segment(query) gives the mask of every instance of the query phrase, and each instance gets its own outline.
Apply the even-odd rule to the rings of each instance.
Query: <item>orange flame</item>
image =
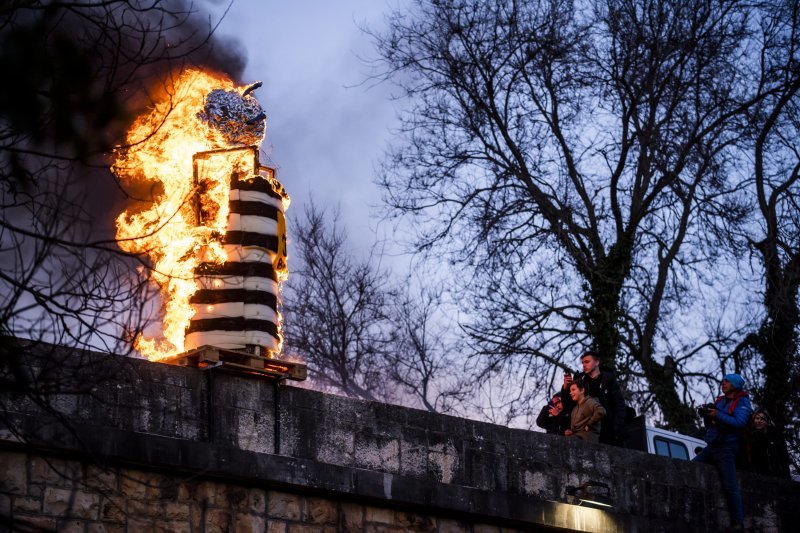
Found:
[[[227,258],[220,236],[225,233],[229,210],[229,182],[232,172],[247,170],[250,176],[253,172],[253,154],[246,150],[229,152],[204,163],[202,184],[195,183],[193,172],[193,155],[199,152],[230,147],[221,134],[197,116],[207,94],[214,89],[235,90],[242,93],[246,87],[237,87],[227,78],[195,70],[187,70],[178,78],[165,96],[156,102],[152,110],[138,117],[128,132],[125,147],[119,150],[112,171],[124,182],[150,182],[159,193],[152,205],[141,211],[126,210],[116,220],[118,241],[121,248],[127,252],[147,255],[152,263],[154,281],[161,287],[163,307],[163,338],[146,338],[141,334],[135,341],[135,346],[147,359],[158,360],[184,352],[185,330],[195,311],[189,301],[198,288],[193,271],[200,262],[223,263]],[[195,197],[202,198],[203,225],[197,225]],[[202,187],[202,195],[197,194],[198,185]]]

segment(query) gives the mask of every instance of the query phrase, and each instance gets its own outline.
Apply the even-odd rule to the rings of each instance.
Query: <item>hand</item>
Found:
[[[565,436],[569,436],[573,434],[573,432],[569,429],[567,429],[564,434]]]
[[[587,424],[587,426],[585,426],[584,431],[586,432],[590,432],[590,428]]]
[[[549,416],[554,417],[558,416],[561,413],[562,409],[556,406],[551,406],[549,409]]]
[[[709,408],[708,410],[708,414],[707,416],[712,419],[716,419],[718,412],[718,410],[714,408]]]

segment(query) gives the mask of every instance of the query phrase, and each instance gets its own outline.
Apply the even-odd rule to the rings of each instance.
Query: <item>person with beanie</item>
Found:
[[[713,404],[699,409],[707,428],[705,440],[709,445],[692,460],[714,465],[719,472],[729,509],[735,526],[743,527],[744,513],[741,493],[737,482],[736,471],[736,460],[740,442],[740,436],[749,421],[752,409],[748,393],[744,389],[744,379],[738,374],[728,374],[723,377],[720,387],[722,393]]]

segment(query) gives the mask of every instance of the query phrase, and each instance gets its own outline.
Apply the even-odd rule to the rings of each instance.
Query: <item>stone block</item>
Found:
[[[409,440],[405,437],[400,442],[400,474],[412,476],[424,476],[428,470],[428,454],[427,445],[414,439]]]
[[[337,508],[335,503],[329,500],[318,498],[308,498],[306,503],[307,513],[307,519],[316,524],[335,524],[337,519]]]
[[[77,462],[58,459],[39,457],[32,457],[30,461],[30,483],[41,483],[48,486],[63,487],[74,487],[81,479],[81,465]]]
[[[354,464],[354,454],[355,436],[353,430],[335,426],[326,428],[326,431],[319,436],[319,441],[315,451],[316,460],[327,463],[349,466]]]
[[[127,533],[127,529],[125,525],[112,522],[95,522],[87,525],[86,533]]]
[[[365,509],[365,522],[370,523],[376,523],[390,525],[395,523],[394,511],[387,509],[373,507],[367,506]]]
[[[178,488],[176,497],[178,501],[189,500],[193,498],[194,489],[194,485],[187,482],[181,482],[178,484]]]
[[[247,503],[247,510],[256,513],[263,513],[266,508],[266,501],[267,495],[265,490],[261,489],[250,489],[249,491]]]
[[[13,508],[15,512],[33,513],[31,514],[42,513],[42,503],[41,499],[27,496],[15,496],[13,500]],[[3,516],[8,516],[9,512],[3,511]],[[10,497],[6,496],[5,497],[10,500]]]
[[[286,522],[275,520],[267,520],[266,527],[266,533],[287,533],[287,526]]]
[[[127,470],[120,473],[120,490],[123,496],[133,499],[143,499],[147,497],[150,489],[151,477],[146,473],[137,471]]]
[[[86,529],[86,525],[85,522],[78,520],[59,520],[57,523],[57,529],[59,533],[84,533]]]
[[[440,518],[437,519],[438,525],[438,533],[468,533],[469,529],[468,525],[463,522],[455,520],[449,519]]]
[[[12,499],[10,495],[2,493],[0,493],[0,517],[10,517],[12,514]],[[15,504],[14,509],[20,509],[20,507]],[[35,509],[32,511],[36,512],[39,510]],[[38,499],[34,501],[38,503]]]
[[[124,523],[127,519],[127,502],[126,498],[119,496],[106,496],[101,499],[101,504],[100,519],[106,521]]]
[[[245,510],[247,506],[248,495],[248,491],[245,487],[233,486],[220,483],[218,486],[216,503],[227,508]]]
[[[13,530],[24,531],[57,531],[57,519],[53,517],[33,516],[28,516],[16,514],[13,519]]]
[[[265,520],[263,516],[261,516],[243,513],[237,513],[235,517],[234,526],[234,531],[237,533],[241,533],[260,532],[265,530]]]
[[[363,530],[365,510],[364,506],[352,503],[341,503],[340,506],[341,514],[341,518],[340,522],[342,526],[343,531],[347,533],[350,532],[355,533]]]
[[[261,412],[239,409],[235,409],[235,421],[236,429],[233,441],[235,445],[244,450],[262,453],[272,453],[274,450],[274,421],[272,416],[266,416]]]
[[[217,505],[217,495],[218,493],[216,483],[208,481],[202,481],[193,486],[193,489],[191,498],[198,502],[205,502],[209,505]]]
[[[190,523],[192,532],[199,531],[203,531],[205,515],[203,508],[199,505],[194,505],[190,507]]]
[[[436,531],[436,522],[432,517],[420,514],[395,511],[395,523],[406,530],[418,532],[432,532]]]
[[[164,502],[163,509],[164,513],[163,516],[169,520],[183,520],[188,521],[190,518],[190,507],[188,503],[170,502]]]
[[[323,533],[323,527],[318,525],[300,524],[288,524],[287,529],[288,533]]]
[[[186,521],[157,521],[154,525],[154,533],[191,533],[192,530],[190,524]]]
[[[155,500],[144,500],[132,499],[127,501],[127,511],[129,515],[140,517],[148,517],[159,518],[164,516],[164,505],[161,501]]]
[[[375,470],[396,474],[400,472],[400,441],[393,439],[388,439],[376,436],[369,433],[359,433],[355,438],[354,450],[355,466]]]
[[[55,516],[65,516],[90,519],[95,520],[99,519],[100,497],[98,494],[83,492],[76,489],[46,488],[44,494],[43,509],[44,515]]]
[[[89,465],[86,469],[83,478],[83,483],[86,488],[99,489],[103,491],[114,491],[118,490],[118,483],[117,474],[114,469],[106,468],[95,465]]]
[[[222,509],[209,509],[206,514],[205,527],[205,531],[208,533],[227,533],[232,529],[233,521],[232,514],[228,510]]]
[[[0,454],[0,491],[16,494],[25,494],[27,490],[27,483],[28,479],[27,472],[27,456],[22,453],[9,452],[4,449]]]
[[[275,491],[269,491],[267,494],[267,516],[270,518],[275,518],[293,520],[300,520],[302,514],[303,498],[299,496],[291,494]]]
[[[127,531],[132,532],[141,533],[149,533],[154,531],[154,521],[150,520],[135,518],[131,517],[127,522]]]

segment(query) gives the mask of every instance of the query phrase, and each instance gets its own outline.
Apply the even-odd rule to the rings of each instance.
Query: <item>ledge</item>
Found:
[[[67,428],[54,419],[47,420],[17,414],[14,418],[15,427],[24,429],[29,436],[28,443],[0,440],[1,449],[67,456],[107,466],[115,465],[158,471],[171,474],[206,478],[323,496],[336,500],[355,501],[383,507],[420,511],[424,509],[436,514],[464,519],[467,515],[477,521],[515,527],[555,530],[586,530],[604,532],[658,529],[666,532],[675,528],[666,522],[650,520],[556,502],[438,482],[430,476],[421,477],[397,475],[279,455],[252,452],[213,444],[82,424],[72,424]]]

